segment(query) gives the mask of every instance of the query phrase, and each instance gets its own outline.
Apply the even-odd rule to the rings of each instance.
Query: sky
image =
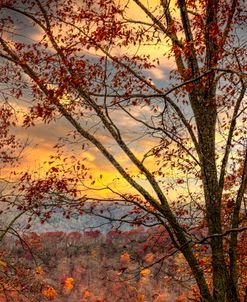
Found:
[[[50,156],[54,154],[54,146],[57,144],[59,137],[65,137],[67,132],[71,129],[67,121],[62,119],[54,123],[53,121],[48,124],[44,124],[41,120],[36,122],[34,127],[23,128],[19,120],[19,127],[15,128],[15,133],[18,138],[28,143],[22,154],[20,165],[17,169],[21,171],[39,171],[40,175],[44,174],[49,165],[47,164],[50,160]],[[166,87],[169,80],[169,72],[174,66],[174,62],[172,58],[168,59],[166,55],[169,49],[169,45],[161,44],[163,45],[156,45],[136,46],[128,47],[125,51],[131,54],[145,55],[149,54],[152,59],[156,58],[160,58],[160,65],[153,68],[149,71],[149,76],[158,87]],[[99,187],[106,184],[111,183],[115,187],[115,180],[120,176],[95,149],[91,148],[86,150],[82,150],[76,146],[69,145],[64,149],[68,154],[72,153],[79,157],[83,157],[87,158],[87,164],[93,172],[93,176],[99,180]],[[40,32],[31,28],[25,21],[18,30],[24,34],[17,38],[21,41],[25,40],[27,35],[34,40],[41,40],[42,37]],[[127,17],[134,20],[137,16],[139,20],[145,20],[144,14],[133,1],[129,1],[129,8],[127,11]],[[144,149],[153,147],[150,139],[146,137],[130,144],[135,146],[135,152],[141,156]],[[131,121],[127,118],[118,122],[123,130],[128,124],[125,135],[134,130],[136,125],[131,125]],[[14,104],[20,112],[25,111],[26,101],[17,100],[19,102]],[[152,11],[160,1],[145,1],[142,2]],[[116,158],[127,167],[128,161],[119,153]],[[5,167],[2,171],[2,175],[9,173],[9,168]],[[147,161],[147,164],[154,168],[154,161]],[[98,194],[108,196],[108,192],[103,191]],[[104,174],[104,180],[99,179],[99,174]],[[89,56],[96,56],[94,52],[89,52]],[[122,183],[123,190],[126,190],[126,185]],[[166,177],[173,177],[172,173]],[[116,188],[119,189],[119,181]],[[139,181],[142,182],[141,178]],[[136,171],[131,172],[136,173]]]
[[[45,158],[51,143],[57,135],[61,131],[62,134],[66,127],[67,129],[66,123],[63,122],[58,125],[45,125],[41,122],[34,127],[25,129],[20,128],[16,130],[23,133],[22,135],[26,137],[31,143],[31,145],[39,145],[42,151],[35,160],[36,161],[38,157]],[[137,46],[128,49],[128,53],[137,53],[138,55],[149,54],[153,58],[160,58],[160,65],[150,70],[150,75],[157,85],[164,85],[164,81],[168,80],[168,74],[169,70],[173,67],[174,63],[171,58],[169,61],[163,54],[169,49],[161,45],[153,46],[148,45],[139,47]],[[21,29],[23,36],[19,37],[20,41],[23,41],[25,35],[30,37],[35,40],[41,40],[41,34],[35,30],[30,30],[30,26],[27,25],[25,20],[23,26]],[[140,15],[140,11],[135,4],[130,1],[130,8],[128,11],[130,18],[134,18],[138,13],[138,18]],[[21,111],[25,110],[25,101],[21,103],[19,101],[15,103],[15,109],[17,106],[17,110]],[[156,1],[149,1],[149,4],[152,3],[152,7]],[[93,56],[96,54],[92,51],[91,54]],[[18,136],[21,134],[17,132]]]
[[[101,199],[110,199],[114,196],[111,191],[103,189],[108,186],[113,190],[119,193],[134,193],[135,191],[126,182],[122,180],[119,174],[105,158],[94,148],[86,144],[85,150],[81,147],[84,143],[81,139],[78,144],[73,144],[69,141],[72,138],[67,137],[67,133],[73,130],[69,124],[64,118],[60,118],[47,124],[40,119],[35,122],[35,126],[26,128],[22,126],[23,119],[20,114],[25,112],[30,100],[28,96],[24,96],[18,100],[11,100],[14,108],[19,119],[17,127],[12,128],[15,135],[24,142],[28,143],[22,153],[19,166],[10,167],[6,164],[0,171],[0,178],[13,180],[17,177],[10,172],[23,172],[28,171],[35,179],[46,177],[46,173],[50,166],[49,162],[53,161],[52,157],[56,152],[55,145],[60,142],[59,138],[67,139],[64,149],[65,156],[74,156],[73,160],[82,159],[88,169],[89,167],[92,179],[83,180],[83,194]],[[169,73],[175,66],[173,58],[168,58],[169,45],[163,45],[134,46],[121,49],[122,53],[145,55],[149,54],[152,59],[159,58],[160,64],[149,71],[148,77],[160,88],[168,88],[172,83],[169,77]],[[169,201],[180,200],[176,198],[184,193],[201,194],[200,180],[190,177],[186,178],[186,171],[184,175],[175,168],[171,169],[167,167],[165,176],[159,176],[158,179],[164,182],[164,187],[168,190],[165,193]],[[133,120],[125,116],[112,115],[118,123],[122,132],[127,139],[128,145],[132,148],[139,159],[141,159],[144,152],[153,147],[158,143],[158,139],[150,136],[146,136],[136,139],[135,131],[140,129]],[[126,168],[138,183],[151,192],[153,191],[136,169],[131,168],[129,161],[110,140],[105,131],[99,127],[95,127],[94,130],[100,140],[106,142],[108,148],[115,152],[116,159]],[[34,29],[24,22],[18,30],[24,34],[18,37],[19,41],[25,40],[27,36],[36,41],[42,40],[41,32]],[[131,0],[128,12],[129,18],[133,19],[137,17],[144,20],[143,14]],[[152,158],[148,158],[145,162],[146,165],[152,172],[157,168],[156,163]],[[224,145],[226,133],[217,134],[216,140],[222,145]],[[93,60],[97,54],[92,50],[86,50],[87,56]],[[141,108],[142,115],[145,115],[147,109],[147,116],[150,108]],[[178,178],[185,180],[183,183],[176,183]],[[137,117],[139,108],[137,105],[135,113]],[[94,124],[89,121],[88,128]],[[156,2],[149,1],[154,7]],[[86,112],[87,118],[91,112]],[[67,165],[71,164],[70,158]],[[146,0],[142,3],[148,3]],[[197,196],[199,201],[201,197]],[[95,184],[91,183],[96,180]]]

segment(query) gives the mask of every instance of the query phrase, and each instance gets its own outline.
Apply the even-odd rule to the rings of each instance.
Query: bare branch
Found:
[[[226,231],[220,234],[213,234],[209,236],[203,238],[202,240],[198,241],[197,242],[197,243],[202,244],[210,239],[217,237],[224,237],[228,235],[234,233],[238,233],[236,234],[243,232],[247,230],[247,227],[243,227],[239,228],[233,228]]]

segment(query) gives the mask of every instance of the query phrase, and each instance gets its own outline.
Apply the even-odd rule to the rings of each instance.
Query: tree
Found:
[[[0,117],[0,171],[1,169],[0,178],[0,201],[1,205],[0,212],[0,218],[4,211],[2,210],[8,208],[9,199],[18,198],[17,196],[10,196],[11,189],[14,182],[13,174],[16,174],[15,170],[18,166],[22,153],[24,149],[27,145],[27,141],[21,141],[16,138],[15,131],[18,121],[15,109],[9,101],[7,95],[1,92]],[[0,223],[1,224],[0,231],[0,243],[11,228],[16,220],[23,214],[18,212],[17,216],[13,217],[11,221],[6,221],[6,217],[3,218]],[[4,75],[2,79],[1,77],[1,82],[5,82]]]
[[[172,1],[160,0],[151,6],[139,0],[125,1],[90,1],[58,0],[54,1],[28,0],[3,0],[1,4],[1,57],[2,73],[5,80],[2,86],[3,94],[9,93],[14,99],[28,99],[30,106],[24,120],[24,126],[33,126],[39,119],[46,123],[57,123],[66,119],[73,131],[70,140],[84,148],[86,144],[94,147],[100,162],[103,156],[132,188],[131,193],[123,192],[110,185],[104,186],[117,198],[140,208],[149,214],[141,218],[143,224],[150,215],[169,233],[174,246],[184,255],[199,289],[201,301],[240,301],[238,250],[238,233],[247,229],[244,225],[246,217],[244,207],[247,178],[246,119],[246,42],[244,38],[246,19],[243,0]],[[158,82],[152,77],[153,68],[158,68],[159,61],[146,54],[154,48],[157,52],[161,48],[163,55],[160,59],[170,58],[172,67],[167,72],[169,79],[165,76]],[[212,274],[207,274],[199,263],[195,244],[208,243]],[[208,232],[198,239],[193,230],[200,227]],[[57,167],[52,167],[52,172],[56,174]],[[130,14],[134,7],[137,14]],[[80,180],[81,167],[77,174]],[[33,203],[29,197],[29,207]],[[62,187],[56,184],[58,191]]]

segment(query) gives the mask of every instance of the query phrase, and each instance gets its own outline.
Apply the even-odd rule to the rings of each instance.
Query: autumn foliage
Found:
[[[105,235],[99,233],[95,241],[93,232],[82,233],[76,232],[69,233],[57,232],[51,232],[39,234],[31,233],[22,238],[25,242],[27,248],[23,248],[18,239],[12,247],[9,241],[1,251],[3,259],[9,259],[10,253],[15,262],[15,266],[22,266],[23,280],[30,274],[29,285],[34,291],[32,297],[29,291],[18,293],[17,285],[12,284],[12,290],[8,289],[7,279],[1,278],[2,287],[0,291],[3,302],[15,295],[24,301],[38,301],[42,300],[55,302],[62,301],[95,301],[134,301],[166,301],[184,301],[180,299],[184,293],[184,285],[188,286],[191,282],[182,278],[176,279],[173,271],[184,265],[177,254],[163,259],[162,268],[159,261],[155,266],[154,262],[162,256],[163,244],[156,242],[156,236],[159,230],[146,230],[142,228],[134,230],[118,232],[117,240],[109,244],[109,239],[115,234],[111,231]],[[10,268],[1,260],[1,271],[10,274]],[[167,249],[171,248],[167,235],[159,233],[167,242]],[[34,288],[35,283],[40,284]],[[139,254],[142,249],[143,255]],[[9,256],[5,255],[8,250]]]
[[[119,230],[124,224],[133,228],[142,226],[154,232],[155,240],[140,241],[134,253],[123,247],[117,259],[120,271],[113,269],[110,277],[103,275],[102,280],[109,282],[109,290],[113,292],[116,300],[127,292],[127,301],[161,301],[169,298],[163,287],[151,294],[149,287],[156,278],[162,283],[163,275],[153,272],[153,264],[170,273],[171,269],[188,282],[188,297],[202,302],[241,302],[246,300],[245,250],[241,241],[246,233],[246,192],[247,188],[246,103],[247,56],[246,51],[246,13],[243,0],[162,0],[158,1],[64,0],[0,0],[0,57],[1,61],[0,152],[4,169],[1,185],[2,214],[15,213],[13,220],[5,222],[0,236],[1,242],[9,233],[20,238],[14,224],[21,216],[27,218],[26,230],[31,228],[35,219],[44,225],[60,210],[68,221],[74,215],[88,214],[106,219],[113,227],[104,240],[111,247],[122,238]],[[31,296],[41,286],[39,294],[47,299],[61,299],[77,293],[77,284],[71,270],[64,275],[59,288],[50,282],[42,284],[44,276],[41,269],[37,274],[38,283],[30,287],[33,282],[22,283],[36,273],[34,267],[21,282],[19,273],[24,269],[17,261],[11,270],[7,288],[15,285],[14,295],[24,289]],[[19,132],[34,133],[42,125],[46,131],[46,138],[54,128],[59,141],[48,144],[55,152],[36,169],[26,169],[25,160],[18,173],[13,165],[18,161],[26,141]],[[95,292],[83,284],[84,288],[79,290],[82,301],[96,301],[107,295]],[[39,237],[34,235],[35,248],[42,254],[45,248]],[[115,216],[110,207],[112,203],[122,207],[123,211]],[[127,235],[130,241],[143,236],[133,230]],[[132,276],[129,281],[116,282],[123,273]],[[98,251],[89,250],[93,264]],[[99,234],[94,233],[94,243],[98,240]],[[136,271],[138,278],[130,282]],[[109,206],[102,210],[103,201]],[[30,251],[25,257],[31,258]],[[3,259],[3,263],[12,263]]]

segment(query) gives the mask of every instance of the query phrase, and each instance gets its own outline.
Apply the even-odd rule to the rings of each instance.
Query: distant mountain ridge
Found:
[[[65,212],[61,209],[57,209],[51,216],[48,220],[43,223],[42,224],[39,217],[32,218],[32,222],[29,224],[31,225],[28,231],[35,232],[50,232],[55,231],[70,232],[77,231],[82,232],[90,230],[99,230],[103,233],[107,233],[111,228],[117,228],[123,230],[131,229],[133,227],[130,224],[118,222],[113,220],[126,216],[124,217],[130,216],[134,217],[133,214],[129,215],[128,213],[134,207],[112,204],[105,204],[103,203],[97,206],[97,211],[100,215],[94,214],[88,214],[90,211],[90,204],[85,205],[85,213],[81,215],[77,213],[71,214],[69,220],[63,213]],[[24,214],[14,223],[14,228],[22,232],[27,232],[27,226],[28,216]],[[5,217],[4,221],[1,221],[1,224],[7,226],[13,218],[17,215],[17,211],[8,212],[8,213]],[[103,216],[109,217],[109,219],[104,218]]]

